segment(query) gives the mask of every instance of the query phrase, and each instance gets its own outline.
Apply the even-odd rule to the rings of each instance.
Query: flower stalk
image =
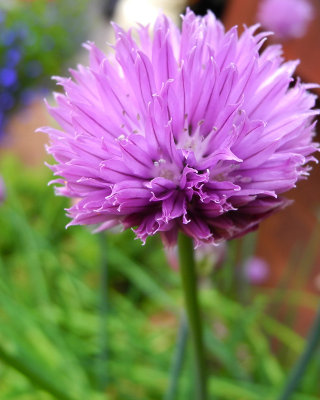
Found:
[[[301,356],[293,368],[289,376],[282,393],[279,398],[279,400],[289,400],[300,382],[303,376],[316,349],[320,342],[320,307],[319,307],[315,320],[308,336],[305,348]]]
[[[196,400],[207,400],[206,370],[205,367],[203,346],[202,331],[202,327],[199,309],[196,279],[195,262],[194,257],[193,242],[191,238],[182,233],[179,233],[178,240],[180,270],[185,303],[188,320],[190,334],[192,342],[194,354],[196,386]]]

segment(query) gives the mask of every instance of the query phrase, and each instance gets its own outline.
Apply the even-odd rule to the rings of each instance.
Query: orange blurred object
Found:
[[[303,261],[300,260],[312,237],[320,240],[319,224],[316,217],[320,210],[320,167],[313,162],[313,169],[308,180],[298,182],[297,187],[285,196],[294,199],[294,203],[286,209],[264,221],[259,228],[257,253],[269,263],[271,270],[268,284],[272,286],[278,284],[281,277],[288,273],[288,264],[298,260],[298,270],[291,274],[291,287],[309,291],[319,295],[320,259],[320,245],[316,246],[311,275],[308,279],[307,287],[301,285],[299,280],[303,274]],[[281,42],[277,40],[283,47],[285,60],[300,59],[300,64],[297,69],[297,75],[301,77],[304,82],[320,83],[320,1],[311,1],[315,11],[315,14],[304,37]],[[227,30],[236,24],[241,28],[243,24],[252,25],[257,22],[256,18],[258,4],[258,0],[230,0],[225,15],[224,22]],[[302,333],[306,333],[313,319],[313,312],[301,305],[297,327]],[[318,121],[317,140],[320,140],[320,126]],[[267,42],[276,42],[276,38],[270,37]],[[317,94],[320,95],[320,90],[316,89]]]
[[[310,0],[315,12],[313,20],[310,23],[307,32],[302,38],[285,41],[277,40],[277,42],[282,44],[284,51],[284,57],[289,60],[300,59],[301,62],[297,69],[297,74],[306,82],[311,82],[320,83],[320,2],[316,0]],[[248,25],[252,25],[258,22],[256,18],[259,0],[229,0],[228,6],[226,10],[224,21],[226,28],[228,29],[235,25],[240,27],[244,24]],[[268,40],[274,41],[276,39],[271,38]],[[320,95],[320,89],[316,92]]]

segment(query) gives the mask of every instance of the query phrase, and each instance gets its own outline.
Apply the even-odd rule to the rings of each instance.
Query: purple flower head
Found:
[[[264,27],[274,32],[276,36],[282,39],[297,38],[302,37],[306,31],[309,23],[313,17],[313,8],[311,4],[308,0],[262,0],[259,5],[257,17]]]
[[[204,17],[196,17],[189,9],[183,18],[182,31],[163,15],[159,16],[151,35],[146,27],[137,28],[138,40],[115,24],[116,42],[113,55],[107,56],[91,43],[86,45],[90,53],[90,66],[70,71],[74,79],[56,78],[66,94],[55,94],[57,106],[48,109],[61,126],[61,130],[48,127],[40,129],[49,135],[51,143],[47,150],[58,162],[51,167],[58,179],[54,180],[57,194],[82,199],[67,210],[72,224],[98,224],[98,231],[120,224],[125,228],[132,228],[142,241],[159,232],[167,244],[174,244],[179,230],[192,237],[197,245],[201,243],[215,243],[241,235],[256,228],[261,220],[289,203],[279,195],[295,186],[297,181],[309,173],[308,163],[317,146],[312,142],[315,97],[305,90],[314,86],[297,82],[292,85],[292,75],[298,62],[283,63],[280,46],[271,46],[258,55],[266,34],[253,35],[258,26],[247,28],[239,38],[236,26],[226,33],[222,24],[210,12]]]
[[[267,262],[263,259],[258,257],[251,257],[244,263],[243,270],[245,279],[250,283],[254,285],[258,285],[265,282],[268,277],[269,273],[269,266]]]

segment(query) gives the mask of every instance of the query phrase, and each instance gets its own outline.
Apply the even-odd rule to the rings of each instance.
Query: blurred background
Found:
[[[43,163],[50,160],[45,151],[46,135],[34,132],[37,127],[51,124],[42,99],[50,99],[55,86],[50,76],[68,76],[68,69],[87,62],[87,56],[80,44],[90,39],[106,52],[114,39],[110,26],[110,19],[127,28],[137,23],[153,23],[160,9],[178,23],[186,5],[202,16],[210,8],[222,20],[227,28],[258,23],[262,0],[176,0],[0,0],[0,173],[3,179],[1,184],[0,235],[0,400],[81,399],[164,399],[181,315],[182,301],[175,253],[165,254],[158,238],[150,239],[145,247],[133,239],[132,232],[93,235],[84,227],[64,228],[68,221],[63,212],[69,201],[54,196],[52,187],[46,187],[52,173]],[[202,290],[201,301],[206,322],[206,343],[212,391],[219,399],[275,399],[286,375],[302,350],[320,299],[320,169],[315,165],[309,178],[286,196],[295,200],[293,205],[262,223],[259,231],[214,250],[207,248],[197,255]],[[276,32],[268,42],[283,44],[285,59],[301,59],[296,73],[305,82],[320,83],[320,0],[309,0],[304,25],[300,32]],[[320,350],[319,348],[294,399],[315,400],[320,398]],[[176,399],[194,399],[189,376],[193,373],[188,346]],[[276,28],[266,20],[262,25],[267,30]],[[312,89],[319,95],[320,89]]]

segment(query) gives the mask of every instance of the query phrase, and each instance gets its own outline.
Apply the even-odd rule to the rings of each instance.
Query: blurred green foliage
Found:
[[[53,86],[50,76],[64,74],[66,66],[74,55],[79,52],[81,43],[87,39],[90,21],[88,17],[89,0],[50,0],[17,1],[0,2],[0,131],[5,122],[3,117],[16,108],[24,105],[32,99],[33,92],[47,89]]]
[[[31,61],[38,61],[42,67],[42,71],[39,77],[47,78],[54,74],[59,74],[61,70],[75,53],[79,51],[79,47],[86,38],[89,27],[88,12],[89,0],[34,0],[32,1],[16,1],[14,7],[6,8],[2,8],[3,15],[3,21],[1,25],[2,33],[8,33],[7,30],[11,31],[13,35],[12,41],[19,35],[21,39],[23,62],[20,62],[21,67]],[[22,86],[27,78],[26,73],[20,79]],[[3,38],[1,46],[5,45]],[[1,51],[5,51],[2,46]]]
[[[168,384],[170,368],[182,306],[179,274],[166,265],[166,258],[158,238],[150,238],[144,247],[130,232],[93,235],[84,227],[65,228],[67,221],[63,211],[68,205],[67,199],[53,196],[53,188],[46,186],[52,175],[48,168],[27,169],[11,156],[1,159],[1,170],[7,186],[7,199],[0,209],[0,379],[0,400],[83,400],[119,399],[123,400],[162,399]],[[228,256],[223,267],[201,275],[201,302],[205,324],[206,355],[209,368],[211,396],[223,400],[275,400],[291,366],[304,346],[304,339],[291,328],[274,318],[271,311],[284,303],[296,309],[302,297],[305,306],[316,308],[319,299],[301,291],[287,292],[284,299],[276,290],[254,290],[243,283],[234,269],[235,255],[240,244],[244,250],[250,248],[252,238],[248,237],[248,242],[231,242]],[[294,400],[315,400],[319,398],[320,356],[313,360]],[[192,400],[192,363],[188,348],[176,399]]]

